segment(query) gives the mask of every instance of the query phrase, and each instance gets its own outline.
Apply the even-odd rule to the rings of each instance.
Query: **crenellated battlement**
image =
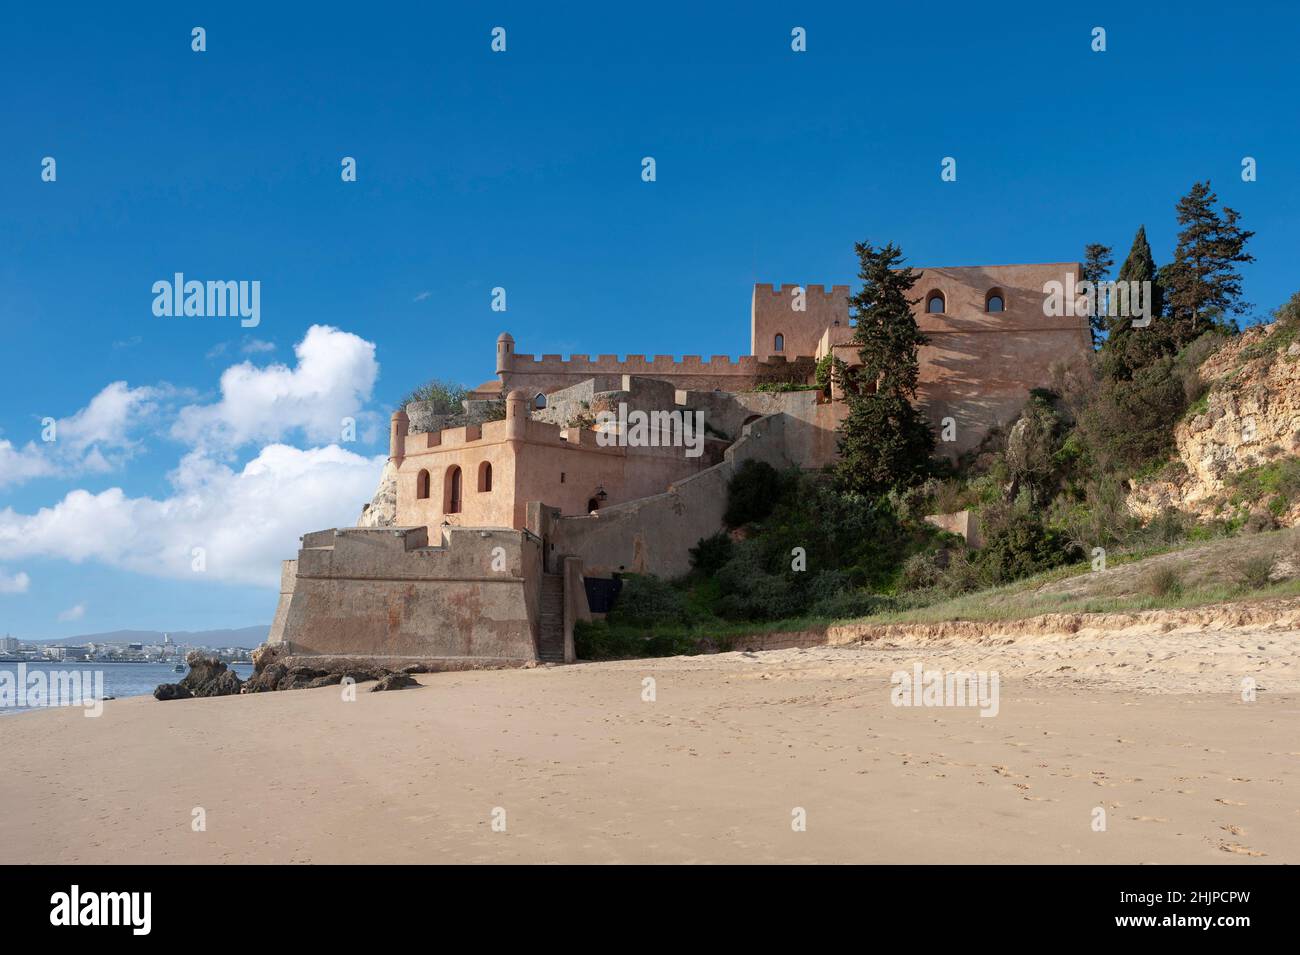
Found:
[[[850,287],[846,285],[832,285],[829,290],[822,284],[793,284],[779,285],[758,282],[753,288],[751,319],[751,354],[769,360],[785,355],[816,355],[819,345],[828,328],[849,326],[848,302]]]
[[[783,296],[787,300],[793,299],[792,291],[800,288],[804,289],[806,299],[818,298],[836,302],[847,299],[850,294],[850,285],[833,285],[828,292],[823,284],[784,284],[756,283],[754,287],[755,295]]]
[[[750,390],[764,381],[784,380],[793,376],[801,379],[811,374],[815,361],[811,354],[800,357],[774,356],[766,360],[750,355],[746,356],[714,355],[707,358],[699,355],[685,355],[680,358],[672,355],[602,354],[593,359],[590,355],[578,354],[573,355],[513,353],[502,356],[500,376],[503,391],[521,389],[531,394],[546,394],[594,378],[632,375],[669,381],[680,389],[741,391]]]
[[[784,356],[773,356],[765,361],[753,356],[714,355],[707,359],[697,355],[685,355],[679,359],[672,355],[655,355],[649,358],[642,354],[631,354],[621,357],[615,354],[602,354],[593,360],[587,355],[574,354],[567,358],[557,354],[515,353],[510,359],[509,370],[515,372],[529,372],[554,371],[561,372],[580,371],[587,375],[611,375],[638,374],[638,369],[647,368],[661,373],[672,374],[715,371],[723,373],[755,373],[767,364],[787,364],[794,359]]]

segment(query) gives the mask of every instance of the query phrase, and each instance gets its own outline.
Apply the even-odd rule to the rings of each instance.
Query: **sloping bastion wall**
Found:
[[[287,644],[287,652],[297,655],[360,654],[438,662],[469,658],[519,664],[536,659],[539,588],[542,559],[540,542],[523,530],[444,528],[439,545],[429,547],[426,527],[406,528],[345,528],[305,534],[297,560],[284,561],[280,603],[268,638],[271,644]]]

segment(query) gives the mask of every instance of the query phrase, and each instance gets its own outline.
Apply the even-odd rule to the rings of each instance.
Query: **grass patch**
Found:
[[[805,617],[795,619],[755,623],[730,623],[719,621],[679,624],[642,625],[604,621],[577,622],[575,626],[575,650],[579,659],[586,661],[691,655],[731,651],[740,638],[768,633],[806,630],[824,627],[832,621],[824,618]]]
[[[1163,564],[1152,568],[1144,577],[1142,586],[1144,591],[1154,597],[1159,598],[1181,595],[1183,588],[1183,574],[1181,569],[1169,564]]]
[[[1285,513],[1300,496],[1300,458],[1288,457],[1248,469],[1230,477],[1227,481],[1234,491],[1229,500],[1232,505],[1246,504],[1269,499],[1269,509],[1276,514]]]
[[[1016,620],[1054,613],[1109,613],[1147,610],[1192,608],[1241,599],[1241,587],[1230,583],[1215,583],[1161,596],[1145,593],[1110,597],[1091,594],[1072,595],[1023,593],[1008,594],[997,591],[1014,589],[1009,587],[969,594],[922,607],[883,613],[859,619],[853,622],[871,624],[902,623],[935,623],[966,620],[991,622]],[[1300,578],[1269,585],[1250,594],[1253,600],[1300,596]]]

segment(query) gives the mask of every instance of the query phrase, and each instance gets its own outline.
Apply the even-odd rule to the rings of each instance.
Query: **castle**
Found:
[[[833,356],[852,368],[858,361],[845,286],[754,286],[749,356],[701,356],[523,355],[507,332],[496,339],[495,378],[473,389],[461,415],[436,415],[416,402],[392,415],[389,458],[376,493],[356,526],[305,534],[297,559],[283,562],[281,597],[269,639],[290,654],[407,659],[441,669],[573,660],[573,623],[603,611],[616,574],[645,572],[671,578],[689,570],[689,547],[721,528],[728,480],[744,460],[762,460],[780,468],[820,469],[836,461],[836,430],[848,410],[836,379],[828,393],[814,386],[817,364]],[[1017,416],[1030,389],[1050,384],[1053,365],[1082,359],[1092,349],[1087,317],[1047,315],[1046,283],[1080,277],[1078,263],[918,269],[916,320],[930,342],[921,349],[917,402],[939,434],[942,454],[959,455]],[[704,422],[692,453],[686,453],[673,426],[686,414]],[[636,412],[648,424],[637,441],[622,433]]]

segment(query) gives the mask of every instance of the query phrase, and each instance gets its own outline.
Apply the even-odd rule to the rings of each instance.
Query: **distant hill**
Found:
[[[253,648],[265,642],[270,627],[265,625],[233,629],[224,629],[200,631],[179,631],[125,630],[79,635],[60,639],[35,641],[51,645],[82,645],[87,643],[104,644],[126,644],[133,643],[156,644],[161,643],[166,632],[176,644],[194,644],[212,647],[238,647]]]

